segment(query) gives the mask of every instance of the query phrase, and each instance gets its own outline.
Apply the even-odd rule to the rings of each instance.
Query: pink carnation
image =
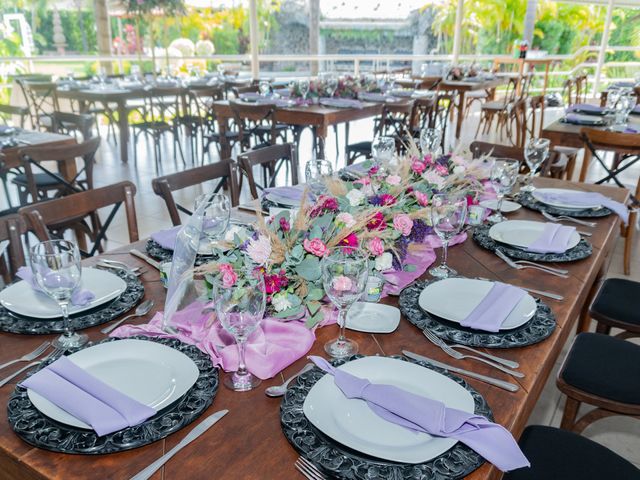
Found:
[[[431,154],[426,154],[428,155],[425,155],[423,160],[426,165],[429,165],[434,163],[434,162],[433,158]]]
[[[384,215],[380,212],[376,212],[372,218],[367,224],[367,229],[371,231],[372,230],[384,230],[386,227],[386,223],[384,219]]]
[[[303,244],[304,249],[308,252],[319,257],[325,256],[327,252],[327,247],[319,238],[315,238],[311,240],[307,239],[304,239]]]
[[[388,177],[387,175],[386,182],[390,185],[395,186],[400,184],[401,182],[401,177],[398,175],[389,175]]]
[[[367,242],[367,248],[371,253],[371,254],[375,256],[379,256],[383,254],[384,252],[384,242],[378,237],[374,237]]]
[[[350,251],[356,248],[358,248],[359,244],[359,241],[357,237],[354,233],[350,233],[347,237],[344,238],[340,241],[339,245],[347,247],[351,247],[349,248],[345,248],[345,251]]]
[[[233,286],[236,282],[238,277],[233,268],[229,263],[223,263],[219,265],[219,270],[221,274],[223,288],[229,288]]]
[[[419,191],[415,191],[413,192],[419,205],[423,207],[424,207],[428,206],[429,202],[429,200],[428,195],[425,194]]]
[[[413,227],[413,221],[408,215],[404,214],[400,214],[394,217],[393,222],[394,229],[401,233],[404,236],[409,236]]]
[[[446,175],[449,173],[447,167],[441,164],[437,164],[435,167],[435,170],[441,175]]]
[[[423,173],[426,168],[426,165],[422,162],[421,162],[417,160],[412,163],[411,169],[412,167],[413,172],[419,175]]]
[[[396,199],[393,195],[389,194],[381,194],[380,198],[382,205],[387,206],[388,206],[392,205],[396,203]]]

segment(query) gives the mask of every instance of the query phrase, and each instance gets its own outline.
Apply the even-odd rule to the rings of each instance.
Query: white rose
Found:
[[[353,207],[360,205],[364,201],[365,197],[365,195],[359,190],[354,188],[347,193],[346,197],[349,201],[350,205]]]
[[[456,165],[453,170],[453,173],[457,175],[462,175],[466,171],[466,167],[462,165]]]
[[[391,269],[393,260],[392,254],[389,252],[385,252],[381,255],[375,258],[375,269],[379,271],[385,271]]]
[[[286,310],[292,307],[292,305],[288,298],[287,292],[282,294],[277,294],[272,297],[272,305],[277,312],[281,312]]]

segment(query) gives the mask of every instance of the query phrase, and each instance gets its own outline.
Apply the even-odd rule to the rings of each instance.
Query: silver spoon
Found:
[[[107,334],[112,331],[125,321],[129,319],[146,315],[154,306],[154,300],[147,300],[139,305],[136,309],[134,313],[127,316],[121,319],[102,329],[101,330],[102,333]]]
[[[286,393],[288,385],[291,381],[300,375],[308,371],[314,367],[314,364],[308,363],[298,372],[294,375],[288,378],[283,384],[269,387],[265,390],[265,394],[270,397],[278,397],[282,396]]]

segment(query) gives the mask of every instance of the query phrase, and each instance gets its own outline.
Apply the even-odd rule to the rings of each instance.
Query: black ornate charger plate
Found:
[[[475,347],[500,348],[515,348],[535,344],[549,337],[556,327],[555,317],[549,306],[537,299],[537,308],[534,317],[522,326],[512,329],[494,333],[471,329],[438,317],[425,311],[419,306],[418,299],[424,288],[431,283],[439,280],[431,281],[417,281],[407,287],[399,294],[399,308],[408,321],[421,330],[428,329],[439,337],[447,341]]]
[[[291,445],[303,456],[310,460],[328,475],[335,478],[354,480],[396,479],[429,480],[450,480],[462,478],[479,468],[485,461],[479,454],[460,442],[456,443],[451,449],[430,461],[418,464],[406,464],[388,461],[363,454],[338,443],[318,430],[306,417],[303,412],[303,403],[312,386],[326,374],[316,367],[296,378],[294,386],[290,386],[281,404],[280,410],[283,433]],[[429,364],[398,356],[391,356],[395,358],[410,362],[435,371],[453,380],[467,390],[473,397],[476,414],[493,420],[492,412],[485,399],[462,379],[444,370]],[[361,354],[345,360],[333,360],[332,365],[337,366],[354,359],[362,358]]]
[[[598,208],[578,209],[565,209],[548,205],[538,201],[528,192],[521,192],[517,197],[517,202],[529,209],[542,212],[546,212],[552,215],[561,215],[584,218],[601,218],[612,214],[611,210],[605,207]]]
[[[105,436],[99,436],[92,430],[83,429],[67,425],[54,421],[36,409],[28,397],[26,388],[18,386],[10,396],[7,409],[9,425],[21,439],[33,446],[60,453],[97,455],[124,451],[140,447],[162,439],[188,425],[196,419],[211,405],[216,394],[219,382],[218,369],[214,367],[208,355],[202,352],[196,347],[174,339],[134,336],[129,338],[157,342],[182,352],[194,361],[199,370],[198,380],[185,395],[141,424],[133,427],[129,427]],[[41,365],[31,370],[29,376],[47,365]],[[119,341],[115,338],[108,338],[99,343]],[[52,363],[53,359],[45,364]]]
[[[570,262],[588,258],[592,253],[592,246],[582,237],[578,244],[573,248],[561,253],[537,253],[528,251],[495,241],[489,235],[490,226],[475,226],[473,233],[473,238],[476,243],[487,250],[494,251],[498,249],[510,257],[517,259],[542,262]]]
[[[146,252],[153,258],[161,262],[165,262],[172,261],[173,255],[173,250],[161,247],[158,243],[151,239],[149,239],[146,245]],[[196,255],[195,266],[198,266],[212,261],[215,258],[211,255],[201,255]]]
[[[96,307],[90,310],[75,314],[70,317],[72,328],[77,331],[105,323],[117,318],[134,307],[144,295],[144,287],[136,275],[119,270],[110,272],[121,277],[126,283],[126,289],[119,297],[105,304]],[[0,305],[0,331],[21,334],[44,334],[59,333],[64,331],[62,319],[40,319],[17,315]]]

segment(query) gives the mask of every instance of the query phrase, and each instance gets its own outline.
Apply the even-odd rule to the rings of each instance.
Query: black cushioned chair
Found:
[[[627,338],[640,335],[640,282],[617,278],[607,278],[602,284],[589,309],[589,315],[598,322],[596,330],[599,333],[609,334],[611,327],[619,328],[624,331],[615,336],[622,338]]]

